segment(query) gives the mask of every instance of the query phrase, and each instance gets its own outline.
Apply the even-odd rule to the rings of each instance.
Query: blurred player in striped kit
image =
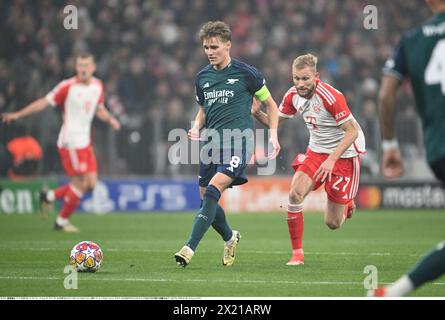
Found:
[[[42,191],[40,195],[41,211],[45,211],[48,204],[58,199],[63,199],[63,205],[54,225],[54,229],[69,232],[78,232],[78,228],[70,223],[69,218],[78,206],[84,193],[93,190],[97,181],[97,163],[91,141],[91,127],[94,116],[109,124],[115,130],[120,130],[120,123],[106,109],[104,103],[104,87],[102,81],[93,76],[96,69],[94,57],[88,53],[77,55],[76,62],[76,76],[62,81],[50,92],[46,96],[36,100],[17,112],[2,114],[3,121],[8,122],[14,121],[45,109],[50,105],[54,107],[58,106],[62,108],[63,114],[63,123],[58,138],[57,145],[62,165],[70,181],[54,190]]]

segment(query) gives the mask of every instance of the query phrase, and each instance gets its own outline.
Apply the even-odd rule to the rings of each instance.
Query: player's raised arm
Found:
[[[96,116],[103,121],[109,124],[114,130],[118,130],[122,127],[121,126],[118,120],[107,110],[103,104],[99,104],[97,109],[96,112]]]
[[[382,150],[381,169],[383,177],[392,178],[400,177],[403,173],[403,164],[397,141],[395,137],[394,127],[395,117],[396,97],[401,81],[397,78],[391,75],[383,75],[379,96],[379,116],[382,135]]]
[[[49,103],[46,97],[42,97],[42,98],[36,100],[31,103],[20,110],[15,112],[7,113],[2,114],[2,121],[8,123],[30,115],[34,113],[42,111],[44,109],[49,106]]]

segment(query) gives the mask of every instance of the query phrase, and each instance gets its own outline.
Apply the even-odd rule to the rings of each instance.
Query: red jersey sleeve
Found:
[[[74,82],[72,81],[74,80],[70,79],[69,80],[65,80],[61,82],[50,91],[46,96],[47,101],[53,106],[63,106],[67,97],[70,85]]]
[[[344,96],[341,92],[329,85],[318,81],[316,92],[323,101],[326,108],[332,115],[336,122],[340,124],[348,120],[351,113]]]
[[[297,91],[296,91],[295,87],[291,87],[286,93],[283,97],[282,101],[278,107],[279,115],[282,117],[290,118],[293,117],[297,110],[296,109],[293,103],[293,99],[296,94]]]

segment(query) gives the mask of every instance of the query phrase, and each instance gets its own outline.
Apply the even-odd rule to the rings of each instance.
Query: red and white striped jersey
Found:
[[[317,79],[315,91],[311,98],[307,99],[302,97],[297,93],[297,90],[293,85],[285,94],[279,108],[279,116],[287,118],[292,118],[298,112],[303,118],[310,132],[309,148],[315,152],[327,154],[332,153],[344,136],[344,131],[340,125],[351,119],[355,119],[351,113],[350,110],[342,93],[331,86],[318,80]],[[365,152],[365,141],[364,134],[359,126],[359,133],[358,137],[355,141],[343,154],[340,158],[349,158]]]
[[[104,103],[104,91],[102,81],[93,77],[89,84],[84,84],[79,81],[77,77],[73,77],[62,81],[50,92],[46,96],[47,101],[53,106],[58,106],[62,107],[63,113],[63,123],[58,138],[57,145],[61,148],[83,148],[91,144],[91,125],[98,105]]]

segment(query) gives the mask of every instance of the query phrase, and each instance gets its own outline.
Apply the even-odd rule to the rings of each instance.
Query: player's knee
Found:
[[[296,190],[292,189],[289,194],[289,202],[292,203],[298,204],[303,202],[305,196],[304,193],[298,190]]]
[[[325,220],[325,224],[327,225],[329,229],[334,230],[340,228],[341,224],[341,221],[333,220]]]

